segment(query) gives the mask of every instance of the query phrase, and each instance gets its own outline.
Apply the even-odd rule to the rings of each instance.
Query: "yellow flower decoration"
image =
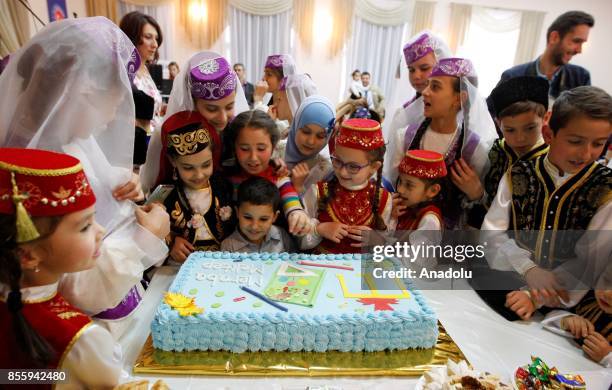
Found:
[[[203,313],[204,309],[199,307],[195,304],[195,298],[191,297],[191,298],[179,293],[167,292],[164,297],[164,302],[169,305],[173,309],[178,311],[180,316],[186,316]]]

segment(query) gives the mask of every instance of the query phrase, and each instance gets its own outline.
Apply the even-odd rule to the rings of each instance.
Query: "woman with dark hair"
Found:
[[[148,95],[153,98],[155,102],[154,115],[152,120],[145,129],[149,134],[156,129],[160,129],[161,125],[162,107],[163,103],[161,94],[151,76],[147,67],[148,64],[153,64],[158,60],[159,56],[158,48],[161,46],[163,39],[161,28],[154,18],[138,11],[133,11],[123,16],[119,25],[121,29],[130,39],[136,48],[142,60],[139,68],[133,81],[134,86]]]

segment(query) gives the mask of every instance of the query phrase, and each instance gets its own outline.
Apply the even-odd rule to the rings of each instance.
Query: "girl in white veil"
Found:
[[[241,83],[226,59],[216,52],[210,51],[204,51],[194,54],[181,69],[180,73],[175,79],[169,100],[165,118],[169,118],[175,113],[185,111],[198,111],[217,131],[221,138],[224,130],[234,117],[243,112],[250,110]],[[151,190],[158,177],[161,152],[161,132],[152,136],[147,154],[147,159],[141,170],[141,182],[145,191]]]
[[[114,23],[103,17],[64,20],[51,23],[34,36],[25,46],[11,56],[11,61],[0,79],[0,145],[5,147],[36,148],[62,152],[78,157],[98,199],[96,220],[108,230],[119,228],[104,241],[103,254],[94,269],[77,273],[64,278],[60,286],[63,295],[71,302],[89,314],[93,315],[117,305],[142,277],[142,272],[165,257],[168,251],[162,239],[167,233],[164,228],[153,229],[151,224],[161,224],[168,215],[157,206],[147,215],[130,201],[117,201],[113,196],[114,190],[131,179],[134,139],[134,109],[130,80],[140,63],[140,59],[131,41]],[[143,219],[143,213],[151,218]]]

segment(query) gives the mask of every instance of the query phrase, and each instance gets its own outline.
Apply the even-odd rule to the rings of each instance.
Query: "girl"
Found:
[[[395,92],[388,105],[388,112],[393,112],[392,120],[387,120],[383,126],[384,135],[386,139],[403,140],[408,123],[419,121],[414,119],[418,117],[423,121],[423,104],[422,93],[428,83],[428,79],[435,64],[443,58],[451,57],[451,53],[445,42],[440,38],[427,31],[423,31],[412,38],[403,48],[404,59],[408,70],[408,81],[417,94],[406,102],[403,96],[399,97],[400,91],[404,88],[398,88]],[[403,142],[395,142],[393,147],[389,148],[383,175],[393,183],[397,180],[397,168],[404,155]],[[401,79],[401,85],[407,85],[405,79]]]
[[[68,155],[34,149],[21,149],[1,148],[0,153],[0,226],[3,238],[0,244],[0,330],[6,337],[0,356],[0,366],[4,368],[47,368],[67,370],[71,386],[82,388],[114,387],[121,373],[121,349],[105,329],[93,323],[89,317],[66,301],[58,291],[58,285],[64,273],[72,273],[92,268],[101,253],[103,229],[94,221],[95,197],[78,160]]]
[[[389,193],[381,187],[382,169],[385,147],[379,122],[368,119],[348,119],[342,123],[338,134],[335,138],[335,149],[331,158],[335,177],[329,182],[321,181],[307,191],[304,197],[305,206],[315,225],[313,232],[302,239],[300,245],[302,249],[310,249],[316,247],[316,251],[322,253],[355,253],[362,244],[364,232],[374,229],[386,231],[389,226],[392,204]],[[377,178],[376,182],[370,179],[375,173]]]
[[[466,210],[482,197],[482,186],[480,180],[488,168],[488,152],[497,134],[484,100],[479,96],[476,88],[477,77],[472,64],[469,60],[458,58],[445,58],[435,65],[430,76],[428,85],[423,92],[424,114],[426,119],[421,122],[409,125],[402,140],[395,140],[403,145],[404,150],[417,149],[425,149],[434,151],[443,155],[451,180],[449,187],[449,202],[445,202],[443,212],[446,229],[465,225],[467,218]]]
[[[333,128],[335,114],[331,102],[322,96],[309,96],[304,100],[297,111],[296,116],[289,133],[284,159],[291,172],[291,180],[298,193],[302,194],[314,184],[326,177],[331,172],[331,165],[328,158],[323,157],[320,153],[326,146]]]
[[[216,132],[198,113],[185,111],[175,114],[166,120],[162,128],[162,137],[165,147],[165,154],[159,163],[165,165],[159,170],[167,175],[160,177],[160,183],[171,184],[175,187],[163,203],[170,215],[171,224],[170,257],[178,263],[183,263],[190,253],[196,250],[218,251],[222,240],[232,233],[235,221],[231,211],[231,201],[232,187],[228,181],[214,173],[213,151],[217,146],[210,135]]]
[[[242,86],[227,60],[217,53],[209,51],[203,51],[192,56],[174,81],[172,92],[169,99],[166,117],[169,117],[178,112],[187,111],[198,111],[216,131],[220,141],[214,155],[216,169],[220,169],[222,160],[229,165],[233,164],[232,157],[233,145],[228,143],[223,135],[226,128],[234,116],[249,109]],[[148,159],[141,171],[141,179],[144,190],[151,190],[159,175],[159,157],[165,147],[162,143],[161,134],[152,137],[149,147],[148,155],[154,157]]]
[[[270,116],[258,110],[253,110],[238,115],[228,128],[228,136],[235,146],[236,163],[228,172],[234,188],[234,200],[238,185],[251,176],[259,176],[265,178],[275,184],[281,192],[281,203],[284,214],[287,219],[290,233],[296,235],[302,235],[310,231],[310,219],[301,206],[298,195],[288,177],[278,175],[275,170],[274,163],[271,159],[273,150],[279,138],[278,130]]]

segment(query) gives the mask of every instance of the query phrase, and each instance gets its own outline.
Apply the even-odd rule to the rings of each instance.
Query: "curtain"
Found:
[[[265,61],[268,55],[275,54],[290,54],[290,40],[292,21],[292,11],[290,10],[270,16],[259,16],[244,12],[232,6],[230,10],[231,46],[231,59],[232,63],[240,62],[244,64],[248,80],[253,82],[262,78]]]
[[[150,1],[151,3],[155,3],[155,5],[146,6],[135,4],[141,1],[131,0],[118,0],[118,13],[119,21],[127,13],[135,11],[139,11],[153,17],[158,23],[162,31],[163,39],[162,45],[158,48],[159,52],[160,60],[172,60],[174,54],[172,47],[174,41],[173,20],[174,8],[171,1],[165,0],[156,2],[154,1]]]
[[[151,7],[158,6],[167,5],[173,2],[173,0],[120,0],[121,2],[126,3],[137,6],[146,7]]]
[[[451,3],[451,7],[449,31],[449,45],[451,52],[456,53],[458,48],[462,45],[466,36],[470,23],[472,11],[472,5]]]
[[[293,25],[297,36],[306,52],[310,52],[313,44],[313,30],[314,14],[315,0],[294,0],[293,11]]]
[[[226,18],[227,0],[179,0],[178,18],[179,22],[184,28],[187,36],[195,48],[199,50],[211,48],[221,35],[226,26]]]
[[[520,30],[516,52],[514,60],[515,65],[527,62],[533,60],[536,54],[538,40],[535,38],[540,36],[543,24],[543,21],[545,13],[537,11],[522,11],[520,26]]]
[[[472,9],[472,21],[489,31],[499,33],[506,32],[519,29],[521,21],[521,11],[505,10],[474,6]]]
[[[427,1],[416,1],[413,12],[412,23],[411,36],[414,36],[418,33],[424,30],[431,29],[433,25],[434,12],[436,3]]]
[[[29,13],[25,7],[17,1],[11,0],[0,0],[0,58],[14,52],[22,46],[30,37]]]
[[[86,0],[86,7],[88,16],[104,16],[114,22],[118,24],[119,22],[117,11],[117,0]]]
[[[353,22],[353,34],[349,44],[346,66],[346,74],[350,75],[352,70],[357,69],[364,71],[368,71],[371,75],[371,83],[380,87],[385,96],[389,96],[393,86],[396,68],[402,54],[402,43],[403,31],[406,25],[404,24],[393,26],[384,26],[373,24],[361,18],[356,16]]]
[[[388,0],[383,2],[379,0],[355,0],[355,15],[371,23],[379,25],[392,26],[400,25],[409,21],[414,5],[414,0]]]
[[[260,16],[271,16],[288,11],[293,7],[293,0],[229,0],[230,5],[236,9],[245,13]]]
[[[352,25],[355,0],[335,0],[331,2],[331,14],[333,22],[331,38],[329,44],[329,54],[331,58],[336,57],[343,48],[346,41],[351,34],[351,29]]]

